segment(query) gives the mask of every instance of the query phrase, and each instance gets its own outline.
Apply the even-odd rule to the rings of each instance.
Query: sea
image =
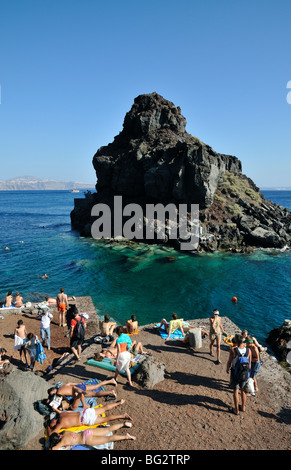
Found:
[[[118,243],[114,245],[82,237],[70,227],[70,213],[74,206],[74,198],[83,196],[82,191],[79,195],[66,191],[0,191],[0,300],[4,299],[8,290],[20,292],[25,301],[40,302],[48,295],[55,297],[63,286],[69,296],[91,296],[99,317],[107,314],[119,324],[123,324],[134,313],[140,325],[158,322],[163,318],[170,319],[173,312],[185,320],[201,318],[201,326],[208,327],[212,309],[217,308],[222,316],[228,316],[240,329],[246,329],[264,345],[269,331],[282,325],[285,319],[291,319],[291,253],[278,250],[257,250],[252,254],[215,253],[209,254],[192,254],[157,245],[129,244]],[[291,191],[262,191],[267,199],[291,209]],[[232,302],[233,296],[237,297],[237,303]],[[48,277],[43,279],[45,273]]]

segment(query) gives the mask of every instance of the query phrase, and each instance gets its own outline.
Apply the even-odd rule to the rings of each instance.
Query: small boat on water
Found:
[[[78,193],[81,192],[77,189],[74,189],[70,192],[73,193]]]

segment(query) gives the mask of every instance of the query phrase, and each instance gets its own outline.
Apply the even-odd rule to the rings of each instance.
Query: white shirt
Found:
[[[43,314],[41,318],[41,323],[40,328],[48,328],[50,325],[51,318],[53,318],[53,315],[51,313],[47,312]]]
[[[238,360],[238,356],[237,354],[233,360],[232,361],[231,366],[234,370],[236,364]],[[238,348],[241,355],[245,355],[246,351],[246,347],[242,347],[244,348]]]

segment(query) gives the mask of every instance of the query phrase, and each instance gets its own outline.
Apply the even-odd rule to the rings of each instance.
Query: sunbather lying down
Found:
[[[118,441],[131,439],[135,441],[136,437],[132,436],[128,433],[125,435],[114,435],[108,436],[109,433],[116,431],[122,428],[130,428],[133,424],[130,422],[125,422],[102,428],[88,429],[84,431],[80,432],[75,432],[65,431],[61,433],[54,433],[50,436],[49,445],[50,450],[58,450],[63,447],[68,447],[78,445],[85,445],[95,446]]]
[[[82,412],[66,411],[61,412],[56,409],[53,410],[57,413],[57,417],[50,420],[47,427],[48,435],[49,437],[53,432],[58,432],[63,429],[68,429],[73,427],[88,426],[92,426],[106,423],[113,420],[121,419],[132,420],[132,419],[127,413],[119,415],[109,415],[104,417],[99,416],[114,408],[125,403],[123,399],[118,402],[111,404],[106,405],[102,407],[92,408],[85,408]]]
[[[80,383],[82,384],[75,383],[71,383],[65,384],[58,388],[56,387],[52,387],[48,390],[49,398],[52,399],[56,395],[64,397],[72,396],[72,402],[70,408],[73,410],[78,408],[80,400],[84,408],[90,406],[85,403],[84,397],[94,397],[111,396],[116,397],[116,391],[101,391],[95,392],[96,389],[106,385],[112,385],[116,386],[117,384],[114,378],[93,384],[87,385]]]

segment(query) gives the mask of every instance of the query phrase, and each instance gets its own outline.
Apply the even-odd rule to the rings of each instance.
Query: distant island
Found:
[[[23,190],[67,190],[76,191],[82,189],[94,189],[96,184],[92,183],[88,183],[72,181],[65,182],[61,181],[46,179],[41,179],[31,176],[24,176],[22,177],[17,177],[4,181],[0,181],[0,191]]]

